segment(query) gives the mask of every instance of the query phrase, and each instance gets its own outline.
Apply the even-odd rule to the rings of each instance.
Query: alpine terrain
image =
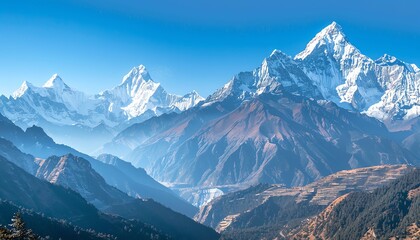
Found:
[[[111,142],[104,145],[103,149],[145,169],[153,177],[162,182],[168,183],[187,200],[198,206],[209,201],[208,197],[220,195],[207,192],[226,192],[261,183],[275,183],[290,186],[302,186],[338,171],[387,164],[420,164],[414,145],[416,136],[420,102],[420,72],[416,66],[387,55],[377,60],[370,59],[351,44],[339,25],[335,21],[316,35],[301,53],[291,57],[278,50],[274,50],[269,57],[263,60],[261,66],[252,71],[239,73],[230,81],[197,106],[177,114],[167,114],[135,124],[119,133]],[[395,127],[399,126],[398,133]]]
[[[238,73],[225,84],[203,98],[195,90],[182,96],[169,93],[152,78],[143,64],[130,70],[115,87],[93,95],[74,89],[55,73],[41,88],[26,81],[10,96],[0,95],[0,239],[171,239],[175,240],[312,239],[420,239],[420,70],[416,65],[386,54],[376,60],[368,57],[353,45],[341,26],[333,22],[315,35],[300,53],[291,56],[279,50],[272,51],[255,69]],[[141,45],[128,34],[137,31],[135,23],[114,30],[120,20],[104,21],[94,18],[108,30],[112,30],[116,38],[127,35],[124,43],[105,52],[112,55],[129,46],[135,49]],[[171,41],[188,45],[182,32],[162,31]],[[164,57],[185,49],[162,50],[150,62]],[[72,30],[79,15],[71,12],[72,20],[64,21],[66,14],[57,23],[66,22]],[[189,71],[183,72],[195,76],[197,63],[189,61]],[[154,31],[141,31],[143,39],[154,35]],[[133,50],[128,61],[142,59]],[[98,10],[105,16],[113,7]],[[208,72],[223,71],[203,65]],[[89,37],[95,38],[103,35],[89,32]],[[203,53],[209,63],[215,59]],[[200,83],[208,76],[200,75]],[[95,8],[93,3],[84,10]],[[95,42],[94,50],[102,45]],[[51,11],[51,16],[58,13],[62,11]],[[136,10],[126,7],[117,9]]]

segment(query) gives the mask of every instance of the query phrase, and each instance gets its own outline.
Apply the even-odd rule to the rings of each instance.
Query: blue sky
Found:
[[[165,0],[161,1],[97,0],[3,0],[0,4],[0,93],[9,95],[25,80],[41,86],[53,73],[58,73],[71,87],[91,93],[110,88],[120,83],[122,76],[134,66],[145,64],[155,81],[161,82],[168,92],[182,94],[194,89],[206,96],[224,84],[237,72],[254,69],[274,49],[279,49],[292,56],[300,52],[316,33],[333,21],[338,22],[352,43],[367,55],[375,59],[386,53],[396,56],[402,60],[420,65],[420,19],[417,12],[420,8],[420,1],[397,1],[379,0],[361,1],[297,0],[289,1],[267,0],[251,1],[247,0],[237,1],[218,0],[212,1],[183,1]]]

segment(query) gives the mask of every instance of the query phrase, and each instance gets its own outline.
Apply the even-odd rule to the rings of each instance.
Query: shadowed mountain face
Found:
[[[160,202],[174,210],[182,213],[188,216],[193,216],[198,210],[178,197],[173,192],[148,176],[144,171],[137,169],[130,164],[125,164],[121,163],[116,166],[95,159],[85,154],[79,152],[65,145],[56,144],[41,128],[33,126],[24,131],[15,125],[8,119],[0,115],[0,136],[10,141],[23,152],[31,154],[34,156],[46,159],[53,155],[59,156],[66,155],[70,153],[75,156],[81,157],[87,160],[95,172],[99,173],[100,177],[104,179],[106,183],[124,192],[133,197],[149,198],[153,197],[156,201]],[[33,163],[33,156],[27,156],[22,159],[29,159],[26,162],[18,163],[20,167],[23,163],[27,168],[34,172]],[[30,173],[35,174],[35,172]]]
[[[237,108],[224,114],[220,111],[218,116],[213,118],[191,118],[195,113],[199,114],[202,109],[194,109],[181,114],[186,120],[176,124],[170,123],[168,128],[162,127],[160,131],[150,130],[155,132],[154,136],[143,138],[143,143],[127,157],[135,165],[144,167],[155,179],[166,182],[185,183],[195,186],[218,186],[239,184],[280,183],[289,186],[300,186],[340,170],[385,164],[417,163],[418,159],[412,154],[388,138],[389,134],[383,124],[372,118],[342,109],[330,102],[311,100],[279,91],[277,94],[264,94],[245,102]],[[142,126],[154,126],[154,121],[160,122],[159,117],[145,122]],[[120,140],[130,135],[129,129],[119,135]],[[150,131],[146,127],[141,131]],[[198,119],[202,121],[192,121]]]
[[[148,224],[155,226],[160,230],[175,238],[186,239],[217,239],[217,234],[211,229],[203,226],[183,215],[175,212],[151,200],[140,200],[132,198],[119,190],[108,185],[101,176],[92,169],[89,162],[82,158],[70,154],[60,157],[54,156],[40,162],[40,168],[38,169],[37,176],[46,180],[52,183],[67,187],[77,192],[81,195],[88,201],[104,212],[118,215],[128,219],[135,219]]]
[[[14,205],[7,203],[0,203],[0,219],[1,223],[9,223],[12,209],[17,209],[16,205],[40,213],[46,216],[34,215],[29,218],[29,226],[33,226],[37,233],[47,232],[48,233],[53,230],[46,230],[37,223],[31,222],[33,218],[38,218],[38,221],[43,222],[49,225],[54,223],[46,217],[52,217],[65,220],[83,229],[89,229],[93,230],[97,233],[103,233],[124,239],[131,238],[149,238],[151,233],[156,235],[158,239],[166,239],[164,235],[144,224],[137,221],[131,221],[115,216],[109,216],[99,212],[95,207],[89,204],[77,193],[69,189],[54,185],[36,178],[1,156],[0,157],[0,182],[2,187],[0,189],[0,198],[4,201],[11,201]],[[57,228],[69,231],[69,226],[61,225],[55,222]],[[87,237],[92,234],[84,233],[82,229],[81,236]],[[130,231],[127,227],[128,226],[138,230]],[[57,234],[63,238],[63,232]],[[79,234],[74,232],[70,233],[76,236]],[[63,239],[70,239],[65,236]]]
[[[218,234],[210,228],[200,225],[191,219],[164,206],[152,200],[141,200],[132,198],[121,191],[107,184],[103,178],[95,171],[86,159],[68,154],[61,157],[52,156],[44,160],[40,159],[36,161],[39,165],[36,176],[48,181],[42,181],[31,175],[4,158],[0,157],[2,186],[0,190],[0,199],[8,200],[16,204],[48,215],[74,221],[79,226],[94,229],[98,231],[111,234],[123,239],[148,239],[147,234],[156,232],[156,237],[160,238],[160,234],[146,225],[150,225],[174,239],[218,239]],[[1,147],[6,156],[13,156],[15,162],[20,163],[27,160],[18,158],[29,156],[22,153],[9,142],[2,140],[11,147],[9,152],[6,147]],[[112,213],[110,216],[100,213],[94,206],[106,213]],[[133,231],[130,226],[139,229]],[[65,186],[64,188],[55,185]],[[135,219],[129,221],[125,219]],[[88,204],[86,200],[92,205]]]
[[[16,204],[37,211],[42,212],[50,216],[62,218],[67,218],[75,217],[79,215],[83,215],[96,214],[97,210],[92,206],[87,204],[85,200],[81,196],[70,190],[60,187],[51,185],[45,181],[42,181],[24,171],[4,158],[0,156],[1,168],[1,177],[2,181],[1,194],[2,199],[11,201]],[[52,204],[49,199],[54,201],[56,203]]]
[[[15,164],[27,172],[33,175],[35,174],[38,167],[34,160],[35,160],[34,157],[28,154],[23,153],[18,149],[12,143],[7,140],[3,138],[0,138],[0,155],[2,156],[11,162]]]

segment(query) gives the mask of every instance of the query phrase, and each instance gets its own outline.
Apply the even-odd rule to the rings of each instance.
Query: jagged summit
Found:
[[[322,51],[326,51],[330,53],[335,53],[342,54],[345,50],[346,47],[350,48],[355,49],[348,41],[342,29],[342,27],[335,22],[332,23],[319,32],[307,45],[304,51],[296,55],[295,59],[301,60],[306,58],[318,49]],[[350,49],[346,50],[349,51]]]
[[[208,102],[219,101],[229,96],[234,96],[238,99],[246,99],[265,92],[272,92],[280,87],[294,94],[317,99],[322,98],[333,102],[346,109],[362,112],[381,120],[385,120],[395,117],[399,119],[410,119],[418,115],[419,95],[417,90],[419,85],[419,69],[416,65],[406,63],[393,56],[387,54],[375,61],[363,54],[353,45],[349,42],[340,25],[333,22],[316,34],[303,51],[292,58],[280,50],[275,49],[268,57],[264,59],[261,65],[253,71],[243,72],[235,76],[230,82],[207,98]]]
[[[43,86],[43,88],[49,88],[64,89],[68,89],[70,88],[62,79],[58,74],[54,74]]]
[[[20,87],[14,92],[13,92],[11,97],[14,99],[16,99],[23,96],[26,91],[28,91],[28,89],[33,88],[33,86],[30,82],[26,81],[24,81]]]
[[[335,34],[340,33],[344,35],[343,31],[342,33],[342,28],[339,24],[334,21],[332,23],[323,29],[324,33],[334,34],[335,32]]]
[[[17,99],[24,96],[30,89],[34,92],[41,95],[41,96],[45,96],[47,91],[56,91],[61,92],[65,89],[70,89],[70,88],[62,79],[58,74],[54,74],[49,80],[45,82],[42,88],[35,86],[29,82],[28,81],[24,81],[20,87],[13,93],[11,97],[14,99]]]
[[[138,66],[131,69],[130,72],[123,77],[122,84],[128,83],[132,83],[133,84],[137,82],[145,81],[149,81],[151,80],[153,81],[150,75],[145,66],[141,64],[141,65]]]
[[[384,55],[375,61],[375,63],[381,66],[400,66],[409,71],[409,72],[416,73],[418,70],[417,66],[414,64],[410,64],[402,61],[394,56],[388,54],[384,54]]]
[[[272,57],[277,57],[275,56],[280,57],[290,57],[290,56],[280,50],[276,49],[274,49],[270,55],[269,57],[271,58]]]
[[[384,55],[375,61],[378,64],[392,64],[400,62],[402,63],[401,61],[394,56],[388,54],[384,54]]]

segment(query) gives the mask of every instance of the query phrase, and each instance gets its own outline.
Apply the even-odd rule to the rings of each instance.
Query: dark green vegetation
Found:
[[[326,206],[314,205],[307,202],[296,203],[296,198],[292,196],[280,196],[278,197],[270,197],[265,204],[263,204],[242,215],[238,216],[235,220],[229,227],[227,231],[223,232],[223,239],[247,240],[252,239],[271,239],[275,238],[280,230],[298,226],[302,220],[315,215],[322,211]]]
[[[158,226],[160,230],[168,234],[175,239],[196,239],[205,240],[218,239],[219,235],[211,228],[197,223],[193,220],[162,206],[152,200],[145,201],[137,200],[136,201],[122,205],[117,205],[105,210],[108,213],[113,213],[128,219],[136,219],[142,222],[145,222],[154,226]]]
[[[9,227],[4,227],[0,226],[0,239],[9,239],[36,240],[40,238],[37,235],[33,233],[32,229],[28,229],[25,224],[21,217],[21,213],[16,213],[11,220],[12,221],[9,225]]]
[[[114,235],[107,233],[101,233],[96,230],[91,228],[85,229],[74,225],[67,220],[51,218],[41,214],[25,209],[19,207],[7,201],[0,201],[0,224],[4,225],[3,229],[9,225],[10,220],[15,218],[15,212],[19,212],[27,230],[32,230],[35,235],[45,238],[53,239],[74,240],[78,239],[83,240],[110,239],[122,239],[131,238],[138,239],[136,238],[145,239],[168,239],[170,238],[149,227],[145,227],[137,222],[131,221],[120,222],[121,225],[126,225],[123,227],[132,232],[120,233]],[[14,231],[9,226],[8,231]],[[115,221],[116,224],[119,221]]]
[[[311,235],[318,238],[322,235],[324,239],[360,239],[369,231],[374,233],[378,239],[389,239],[394,237],[398,239],[412,239],[419,234],[420,216],[420,169],[417,169],[386,186],[378,189],[371,193],[361,192],[352,193],[347,196],[341,201],[323,213],[323,221],[316,223],[317,218],[303,226],[295,237],[300,238]],[[413,234],[413,228],[417,232]],[[318,219],[322,218],[318,215]]]
[[[240,191],[226,194],[216,199],[201,209],[199,214],[196,215],[197,221],[210,226],[222,232],[223,238],[234,239],[275,239],[281,232],[285,237],[290,230],[298,227],[302,222],[315,216],[322,212],[328,205],[341,196],[353,192],[372,191],[389,183],[400,177],[413,171],[414,167],[407,165],[384,165],[379,166],[342,171],[335,173],[305,186],[294,188],[287,188],[281,185],[262,184]]]

